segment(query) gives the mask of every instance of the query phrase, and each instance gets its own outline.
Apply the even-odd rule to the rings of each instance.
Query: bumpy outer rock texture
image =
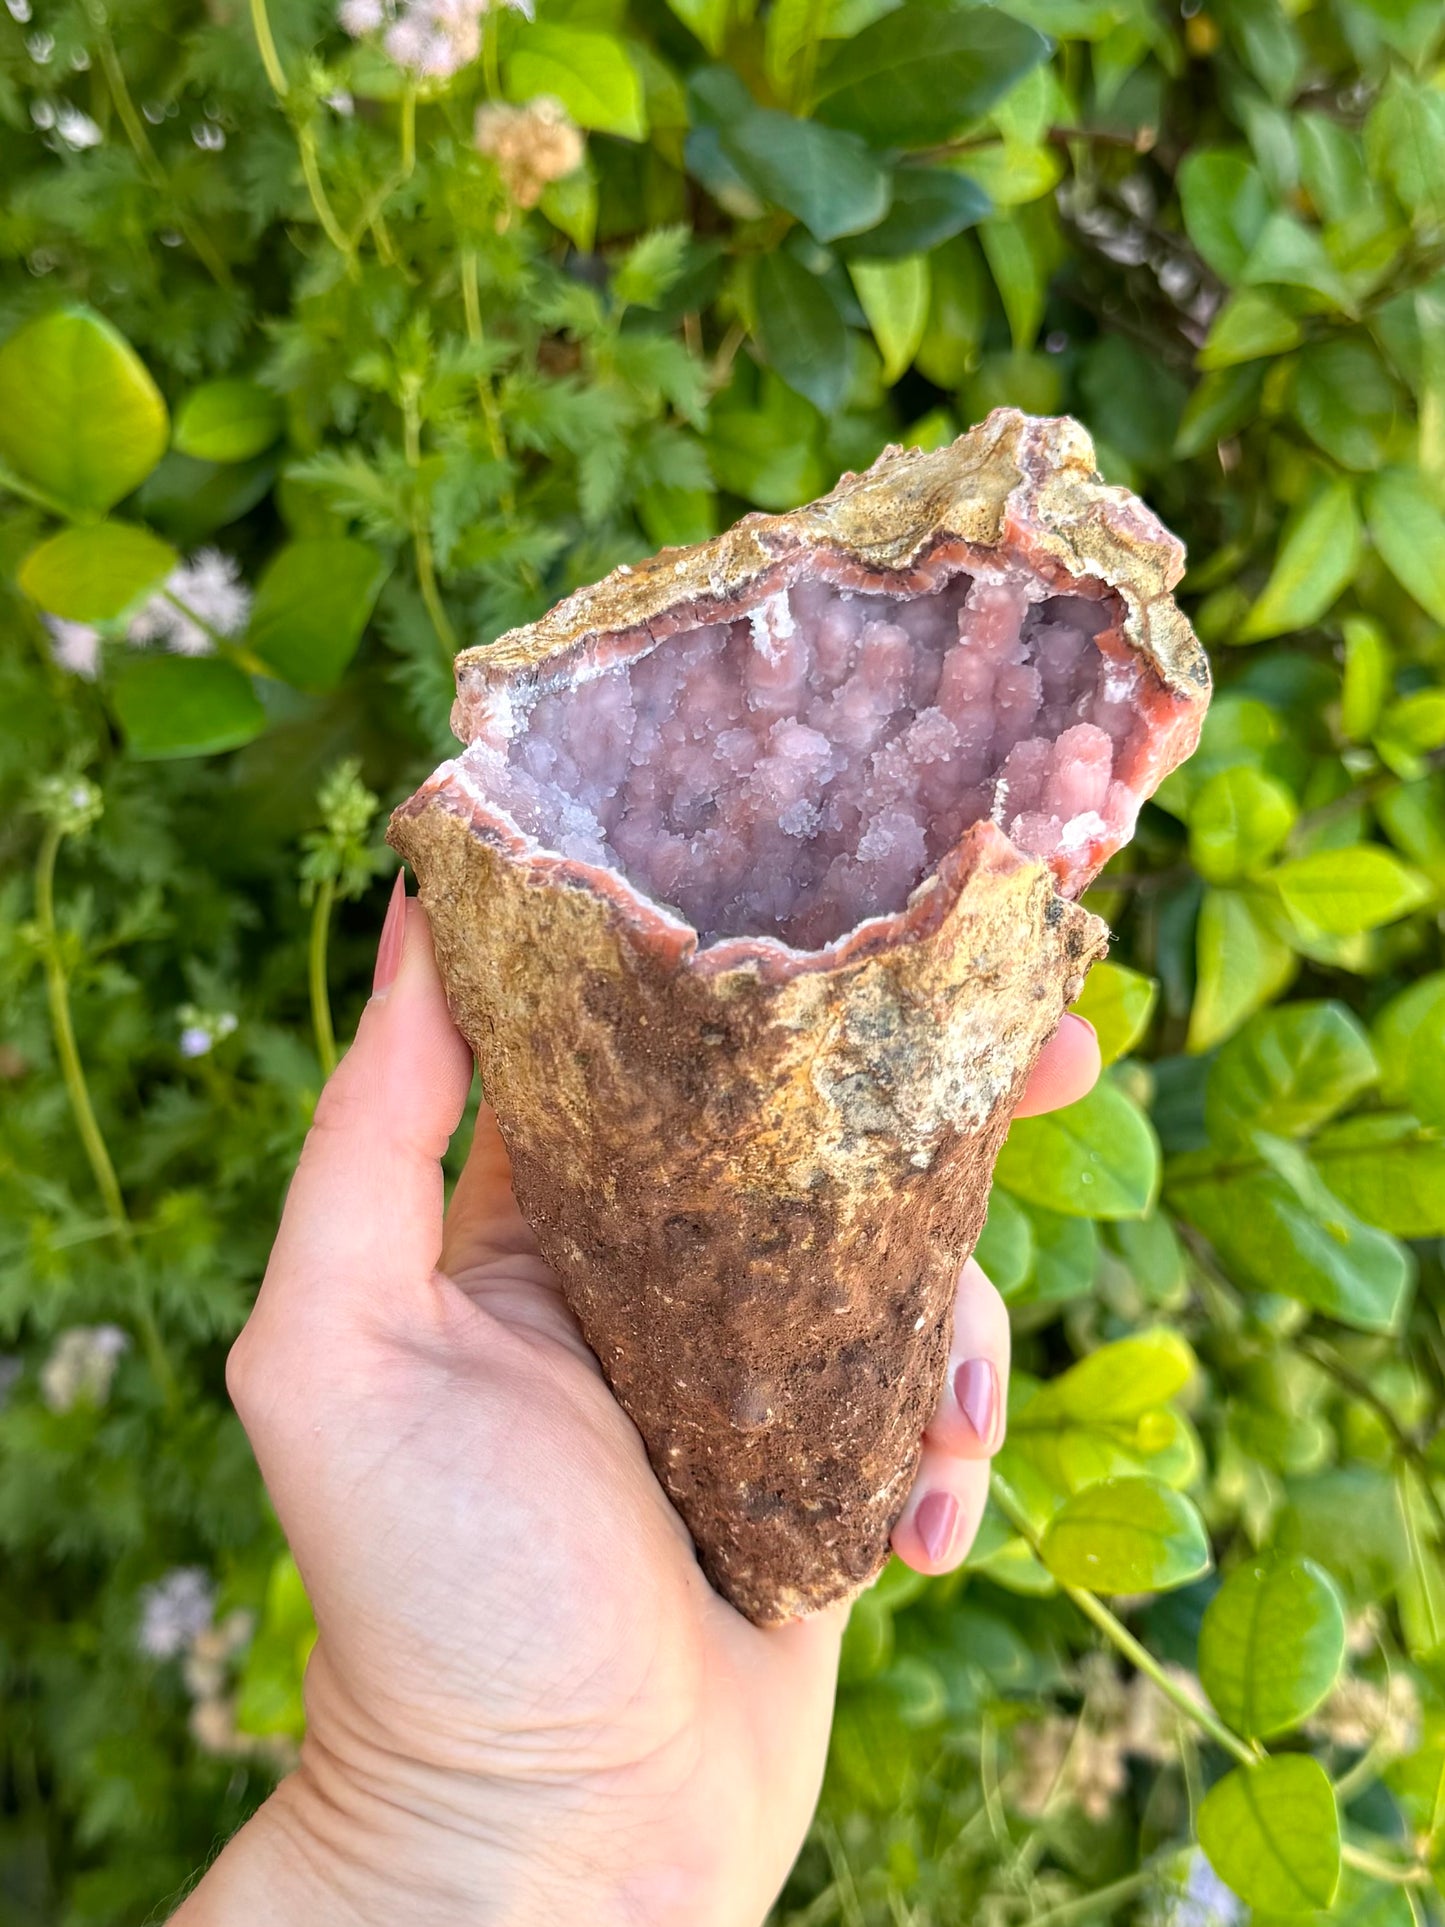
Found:
[[[415,866],[456,1021],[473,1046],[513,1159],[515,1190],[591,1344],[721,1593],[757,1622],[779,1620],[854,1594],[881,1569],[945,1368],[956,1273],[981,1231],[992,1167],[1023,1083],[1108,936],[1098,918],[1059,894],[1046,862],[1019,854],[991,821],[975,823],[897,914],[872,918],[820,951],[794,951],[773,937],[729,937],[700,951],[692,929],[617,873],[545,851],[451,763],[393,816],[390,840]],[[751,516],[711,544],[663,555],[568,598],[538,623],[459,657],[455,730],[467,741],[510,710],[701,621],[726,619],[757,603],[801,565],[862,588],[925,591],[949,571],[1022,561],[1055,590],[1114,597],[1123,639],[1148,665],[1161,775],[1193,748],[1209,690],[1206,661],[1170,594],[1183,569],[1182,549],[1134,497],[1099,482],[1088,437],[1075,424],[1000,411],[948,449],[888,453],[814,505],[784,516]]]

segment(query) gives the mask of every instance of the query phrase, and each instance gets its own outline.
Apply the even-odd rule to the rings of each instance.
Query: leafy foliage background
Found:
[[[1107,476],[1141,489],[1190,544],[1184,597],[1214,657],[1219,690],[1199,755],[1167,784],[1091,898],[1118,934],[1084,996],[1113,1064],[1093,1098],[1012,1134],[981,1253],[1014,1309],[1018,1366],[1010,1440],[968,1570],[940,1583],[892,1569],[854,1611],[823,1810],[777,1913],[790,1926],[1324,1917],[1401,1926],[1438,1915],[1445,1789],[1445,1338],[1438,1239],[1445,1230],[1445,686],[1445,78],[1435,0],[1016,0],[542,0],[538,19],[473,8],[478,40],[417,72],[310,0],[10,1],[0,32],[0,767],[3,1410],[0,1414],[0,1915],[19,1926],[153,1920],[283,1771],[295,1741],[309,1617],[221,1383],[321,1081],[364,998],[388,871],[378,825],[448,743],[449,660],[617,563],[809,497],[895,439],[935,445],[1003,401],[1085,420]]]

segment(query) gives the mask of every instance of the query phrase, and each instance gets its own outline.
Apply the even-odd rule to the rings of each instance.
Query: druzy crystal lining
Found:
[[[512,692],[459,760],[467,779],[539,845],[573,861],[612,869],[695,928],[702,946],[733,936],[769,936],[806,951],[831,943],[865,919],[896,912],[974,822],[990,818],[1020,850],[1050,862],[1061,891],[1070,895],[1130,833],[1150,777],[1148,713],[1159,679],[1119,635],[1116,597],[1053,592],[1029,570],[1004,566],[947,576],[924,594],[860,588],[797,572],[732,620],[680,627],[657,642],[640,633],[635,651],[559,688]]]

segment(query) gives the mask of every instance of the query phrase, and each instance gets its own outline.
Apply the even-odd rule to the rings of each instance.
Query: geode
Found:
[[[1182,547],[1135,497],[1098,479],[1090,439],[1076,424],[1000,410],[949,448],[892,450],[808,508],[748,518],[714,541],[617,570],[527,627],[458,657],[454,731],[467,746],[392,817],[390,840],[415,866],[455,1020],[472,1045],[510,1152],[517,1198],[717,1589],[758,1623],[805,1613],[861,1589],[883,1565],[945,1369],[956,1275],[980,1233],[994,1160],[1029,1072],[1108,934],[1075,899],[1132,830],[1141,801],[1195,745],[1210,687],[1206,659],[1170,593],[1183,571]]]

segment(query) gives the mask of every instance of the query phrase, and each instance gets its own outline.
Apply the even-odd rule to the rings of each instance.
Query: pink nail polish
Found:
[[[934,1491],[921,1501],[915,1516],[916,1529],[929,1560],[935,1564],[943,1562],[947,1557],[955,1537],[959,1514],[958,1503],[952,1495],[944,1491]]]
[[[381,995],[389,989],[396,976],[404,949],[406,929],[406,900],[405,871],[398,871],[379,941],[373,981],[373,996]]]
[[[967,1360],[958,1367],[953,1380],[956,1403],[971,1426],[981,1446],[988,1448],[992,1442],[997,1420],[999,1399],[997,1374],[990,1360],[979,1358]]]

